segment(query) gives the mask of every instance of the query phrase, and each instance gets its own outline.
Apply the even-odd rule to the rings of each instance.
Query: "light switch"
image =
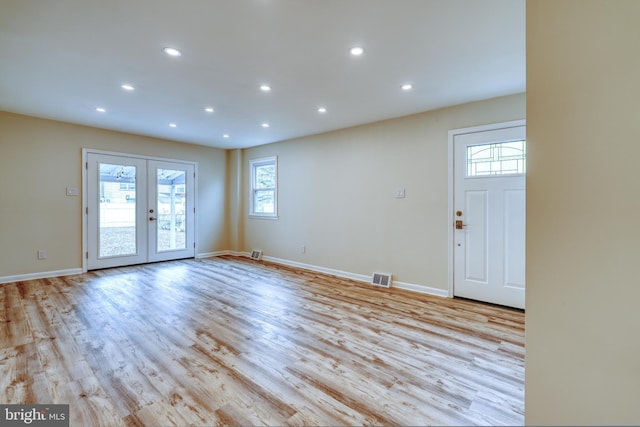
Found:
[[[395,192],[395,197],[398,198],[405,198],[405,189],[403,188],[397,188]]]
[[[78,196],[78,188],[74,187],[67,187],[66,190],[66,195],[69,196]]]

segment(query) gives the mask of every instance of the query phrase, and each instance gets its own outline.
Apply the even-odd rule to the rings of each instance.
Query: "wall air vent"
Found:
[[[254,249],[251,254],[250,258],[256,260],[260,260],[262,256],[262,251],[260,250]]]
[[[387,273],[373,273],[372,282],[373,285],[390,288],[392,280],[392,275]]]

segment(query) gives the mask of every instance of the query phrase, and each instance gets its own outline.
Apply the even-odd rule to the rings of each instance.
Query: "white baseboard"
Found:
[[[195,257],[197,259],[207,258],[220,256],[229,255],[237,255],[238,253],[233,251],[225,250],[224,251],[220,251],[203,253],[196,254]]]
[[[262,257],[263,260],[276,263],[303,269],[314,271],[331,275],[363,282],[368,282],[370,279],[370,277],[363,275],[339,270],[308,264],[267,256]]]
[[[60,270],[54,271],[42,272],[10,276],[6,276],[0,277],[0,284],[22,281],[39,279],[57,277],[80,274],[84,273],[80,267],[75,269]]]
[[[448,290],[436,288],[424,285],[396,281],[392,281],[392,286],[397,288],[431,295],[448,298]]]
[[[317,272],[367,283],[371,283],[371,276],[348,272],[294,261],[267,256],[261,258],[266,261]],[[448,297],[448,290],[436,288],[424,285],[396,281],[392,281],[391,287],[422,293],[442,297]],[[225,254],[232,255],[250,257],[250,253],[239,252]]]

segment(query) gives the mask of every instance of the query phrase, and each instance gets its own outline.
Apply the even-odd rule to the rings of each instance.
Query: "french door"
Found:
[[[526,148],[525,125],[509,125],[488,130],[461,132],[453,135],[454,174],[453,233],[453,295],[519,308],[525,308],[525,212],[526,190],[525,186]]]
[[[132,156],[87,152],[85,165],[86,171],[86,264],[87,270],[191,257],[195,257],[195,164],[151,159]]]

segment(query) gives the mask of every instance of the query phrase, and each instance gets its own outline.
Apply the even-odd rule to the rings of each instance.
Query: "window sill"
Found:
[[[249,214],[249,218],[252,219],[272,220],[277,220],[280,218],[276,215],[263,215]]]

